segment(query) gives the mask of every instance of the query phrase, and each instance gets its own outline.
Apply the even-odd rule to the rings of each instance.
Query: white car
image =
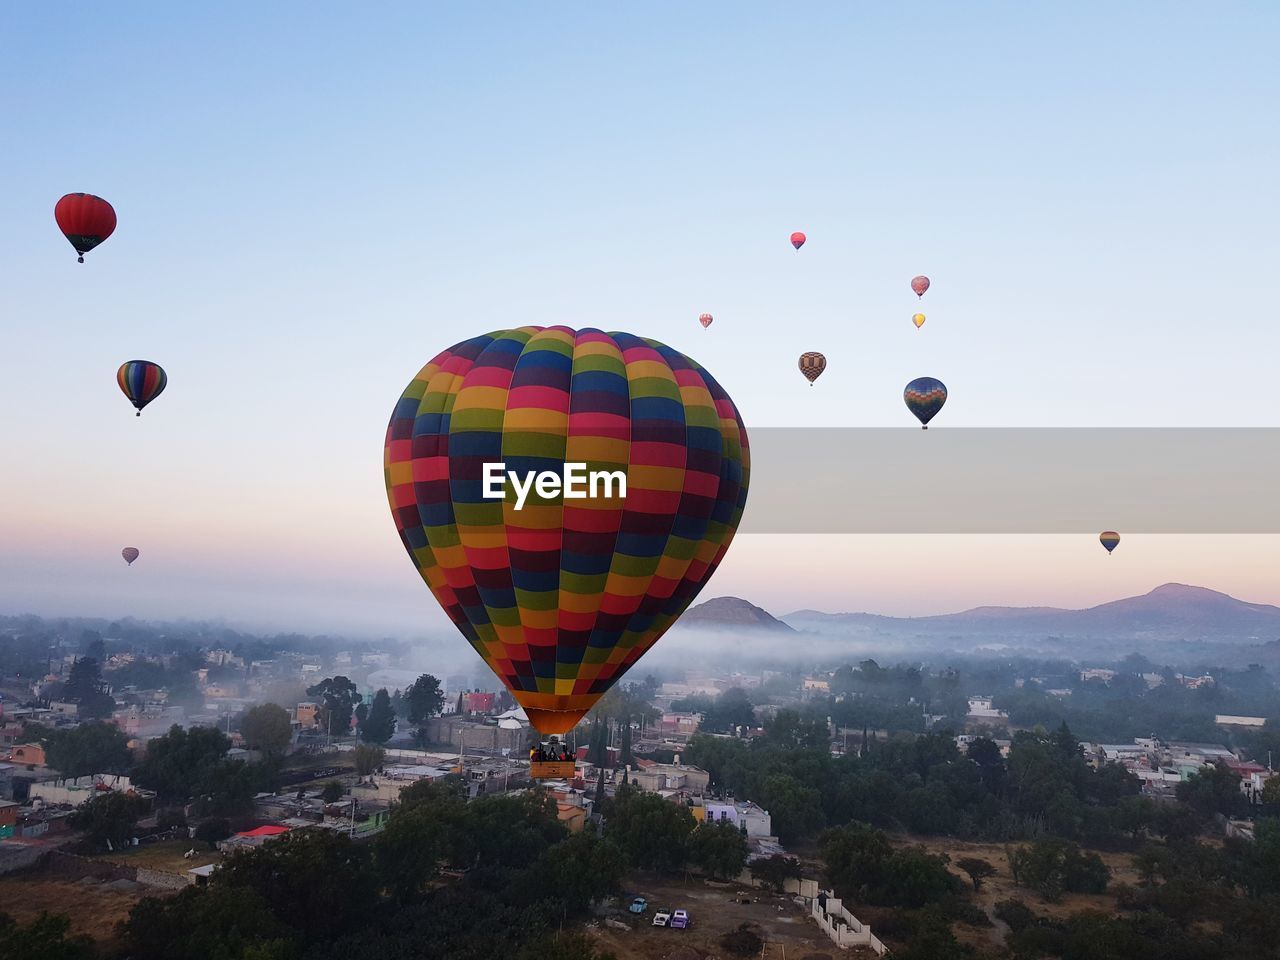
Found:
[[[663,927],[667,926],[671,915],[669,909],[659,909],[655,914],[652,921],[653,925]]]

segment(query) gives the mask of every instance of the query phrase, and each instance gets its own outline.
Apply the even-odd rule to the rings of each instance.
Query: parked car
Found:
[[[665,908],[659,908],[655,914],[652,922],[654,926],[658,926],[663,927],[667,926],[671,916],[670,910]]]
[[[642,914],[646,912],[647,908],[647,900],[643,897],[638,896],[633,899],[628,908],[631,913],[636,914]]]
[[[687,911],[683,909],[676,909],[669,920],[669,927],[682,929],[687,928],[690,924],[689,917]]]

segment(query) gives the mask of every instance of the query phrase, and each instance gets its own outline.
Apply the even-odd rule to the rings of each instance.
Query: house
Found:
[[[743,830],[748,838],[765,838],[773,836],[770,813],[751,801],[725,800],[707,800],[700,804],[695,804],[691,811],[695,819],[701,822],[724,822],[731,823]]]
[[[1215,715],[1215,724],[1222,726],[1234,726],[1260,728],[1264,726],[1266,721],[1264,717],[1239,716],[1231,715]]]
[[[490,714],[494,709],[497,697],[496,693],[478,692],[470,692],[462,695],[461,712],[465,714]]]
[[[29,769],[46,766],[45,752],[42,745],[34,743],[27,743],[13,746],[9,752],[8,761],[14,764],[25,766]]]
[[[298,703],[295,709],[295,721],[304,728],[316,726],[319,709],[319,705],[315,702],[305,701]]]
[[[76,807],[105,792],[120,792],[135,797],[149,805],[156,795],[153,791],[134,786],[128,776],[109,774],[95,774],[74,778],[54,778],[38,781],[29,785],[28,796],[31,801],[39,800],[48,805],[65,804]]]
[[[0,839],[12,838],[16,832],[19,804],[9,801],[0,800]]]
[[[994,708],[992,697],[984,696],[975,696],[968,699],[968,711],[966,717],[969,722],[978,723],[1000,724],[1008,720],[1007,712]]]
[[[224,854],[228,854],[240,849],[255,848],[268,841],[287,834],[291,828],[283,825],[267,825],[236,834],[225,840],[218,842],[217,849]]]
[[[814,677],[806,677],[803,681],[803,690],[808,693],[828,693],[830,689],[828,678]]]
[[[702,720],[702,715],[697,713],[670,711],[663,713],[658,728],[662,734],[673,734],[686,737],[696,733]]]
[[[1100,680],[1108,684],[1116,675],[1116,671],[1110,669],[1100,668],[1085,668],[1080,671],[1079,675],[1080,681]]]

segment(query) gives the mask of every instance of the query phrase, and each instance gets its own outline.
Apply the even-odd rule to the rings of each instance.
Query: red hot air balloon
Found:
[[[137,560],[140,555],[140,551],[134,547],[124,547],[121,552],[122,557],[126,562],[130,567],[134,561]]]
[[[708,328],[713,323],[713,318],[711,314],[707,313],[702,313],[699,318],[700,323],[704,328]]]
[[[918,297],[922,297],[930,286],[930,279],[926,276],[921,275],[914,277],[911,281],[911,289],[915,292]]]
[[[83,193],[71,193],[62,197],[55,206],[55,218],[58,226],[79,255],[78,262],[84,263],[84,254],[93,249],[107,239],[115,230],[117,223],[116,213],[110,203],[94,195]]]
[[[805,243],[807,238],[803,232],[796,231],[791,234],[790,241],[794,248],[798,251]]]

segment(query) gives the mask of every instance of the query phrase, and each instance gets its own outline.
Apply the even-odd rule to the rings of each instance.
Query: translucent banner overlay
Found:
[[[928,429],[750,428],[751,472],[749,496],[740,533],[1093,533],[1099,532],[1213,534],[1280,533],[1280,428],[1251,429],[1060,429],[938,428]]]

